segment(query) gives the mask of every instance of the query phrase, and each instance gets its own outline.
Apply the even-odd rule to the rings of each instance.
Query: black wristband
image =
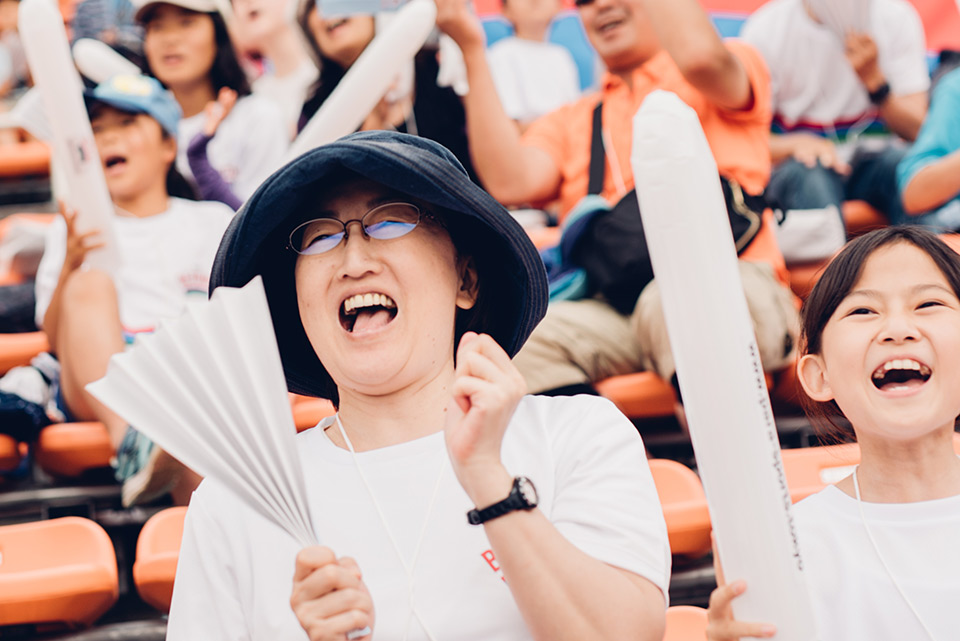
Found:
[[[889,96],[891,89],[888,83],[884,82],[880,87],[868,94],[871,103],[875,105],[880,106],[886,101]]]

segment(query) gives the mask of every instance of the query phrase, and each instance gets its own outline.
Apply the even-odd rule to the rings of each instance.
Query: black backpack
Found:
[[[572,261],[584,269],[587,274],[589,295],[600,294],[622,314],[631,314],[642,289],[654,278],[635,190],[631,191],[607,211],[596,214],[577,242],[571,254]],[[720,179],[738,255],[754,240],[762,225],[762,213],[766,206],[763,196],[746,195],[738,183],[721,175]],[[588,194],[595,195],[602,191],[606,164],[602,136],[602,101],[594,109],[590,161]]]

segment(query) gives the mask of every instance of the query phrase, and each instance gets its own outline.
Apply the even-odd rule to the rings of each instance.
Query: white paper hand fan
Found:
[[[873,0],[845,0],[841,2],[834,0],[808,0],[811,10],[818,20],[838,37],[841,42],[845,42],[847,35],[852,32],[859,33],[870,33],[870,14]]]
[[[118,75],[141,75],[141,71],[137,66],[104,42],[89,38],[77,39],[72,48],[72,53],[76,66],[83,75],[98,84],[105,82]]]
[[[291,413],[278,349],[261,278],[257,277],[242,289],[219,288],[207,304],[191,307],[182,317],[140,340],[131,350],[112,357],[105,377],[87,386],[89,392],[171,455],[202,476],[215,477],[265,517],[277,523],[304,547],[318,543],[309,512],[299,455],[295,448],[296,430]]]
[[[754,334],[740,278],[737,257],[716,164],[695,111],[670,92],[656,91],[647,96],[633,121],[632,162],[643,225],[662,304],[692,440],[725,575],[732,580],[745,579],[751,588],[732,605],[739,620],[773,622],[780,641],[810,641],[816,638],[810,600],[806,588],[776,432]]]

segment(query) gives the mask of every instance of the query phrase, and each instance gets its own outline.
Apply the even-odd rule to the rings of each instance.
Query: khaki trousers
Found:
[[[559,301],[551,304],[545,317],[516,356],[514,362],[526,380],[529,392],[533,393],[576,384],[593,383],[612,376],[642,371],[653,371],[668,381],[676,371],[668,340],[659,288],[654,280],[643,290],[632,315],[622,315],[602,300]],[[794,361],[800,319],[792,294],[776,279],[770,266],[763,263],[740,261],[740,273],[764,369],[769,372],[781,369]],[[710,310],[704,310],[703,321],[709,322]]]

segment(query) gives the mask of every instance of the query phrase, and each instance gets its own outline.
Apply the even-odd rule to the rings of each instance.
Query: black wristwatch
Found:
[[[868,93],[870,102],[878,106],[882,105],[887,99],[891,91],[890,85],[886,82],[885,82],[875,90]]]
[[[515,478],[509,495],[506,499],[482,509],[474,509],[467,512],[468,523],[475,525],[479,525],[496,518],[517,510],[530,510],[538,506],[538,497],[536,489],[532,481],[528,478],[520,476]]]

